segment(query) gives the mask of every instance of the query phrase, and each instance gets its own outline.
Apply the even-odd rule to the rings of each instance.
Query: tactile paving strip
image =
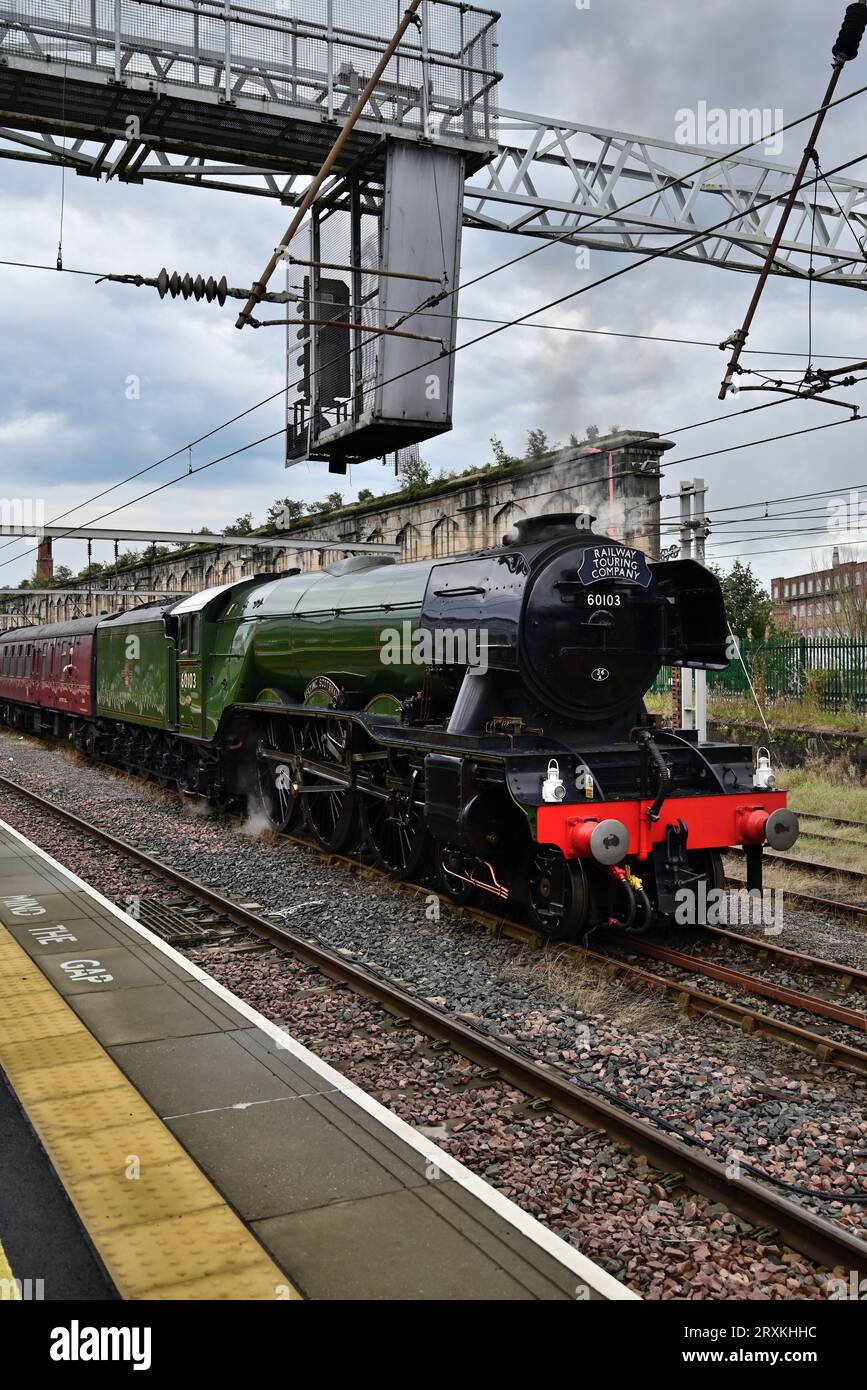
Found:
[[[174,1137],[5,928],[0,925],[0,1062],[120,1295],[126,1299],[283,1300],[301,1297]]]

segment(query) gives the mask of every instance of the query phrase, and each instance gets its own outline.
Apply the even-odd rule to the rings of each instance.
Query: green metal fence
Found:
[[[719,698],[728,696],[734,701],[751,696],[744,664],[762,701],[806,700],[827,711],[836,712],[849,708],[861,712],[867,711],[867,643],[842,639],[798,639],[767,643],[748,641],[741,642],[741,660],[736,656],[726,671],[708,673],[709,691]],[[664,668],[653,688],[653,693],[662,694],[670,691],[672,668]]]

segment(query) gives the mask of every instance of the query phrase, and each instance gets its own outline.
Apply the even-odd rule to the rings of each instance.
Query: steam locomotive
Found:
[[[723,886],[722,851],[745,847],[750,889],[761,888],[764,845],[786,850],[797,840],[798,824],[783,795],[756,775],[751,748],[700,742],[694,733],[659,726],[643,701],[663,665],[718,670],[728,666],[728,630],[721,587],[712,573],[692,560],[649,563],[643,552],[593,533],[592,518],[566,515],[520,521],[499,547],[482,553],[405,565],[370,555],[343,561],[323,571],[251,578],[167,604],[0,634],[0,715],[11,726],[70,740],[86,755],[147,773],[186,792],[228,804],[242,801],[275,832],[291,832],[302,822],[321,847],[336,853],[362,852],[400,880],[435,870],[443,892],[459,904],[478,899],[516,906],[546,935],[581,938],[600,925],[635,931],[674,915],[681,893]]]

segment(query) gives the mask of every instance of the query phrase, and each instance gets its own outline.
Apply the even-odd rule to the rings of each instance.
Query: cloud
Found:
[[[5,418],[0,417],[0,446],[18,451],[36,446],[57,445],[59,441],[72,437],[64,417],[59,412],[46,410],[21,413]]]

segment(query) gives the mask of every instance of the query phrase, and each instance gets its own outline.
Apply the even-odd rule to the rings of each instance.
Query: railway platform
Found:
[[[0,1108],[7,1195],[14,1170],[15,1202],[0,1202],[0,1271],[6,1296],[14,1296],[17,1279],[30,1297],[148,1300],[629,1300],[635,1295],[206,974],[15,830],[0,821],[0,1068],[8,1088]],[[51,1201],[57,1206],[57,1220],[44,1220]]]

